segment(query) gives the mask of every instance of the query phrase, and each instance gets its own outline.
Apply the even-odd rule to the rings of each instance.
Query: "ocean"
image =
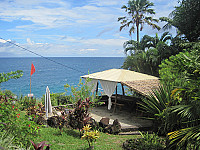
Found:
[[[0,73],[4,72],[5,73],[12,71],[21,70],[23,71],[23,76],[18,79],[12,79],[6,82],[1,83],[0,87],[2,91],[6,89],[10,90],[14,93],[19,96],[21,95],[26,96],[30,91],[30,78],[31,64],[33,63],[35,67],[35,73],[31,77],[31,91],[36,98],[41,98],[45,93],[47,85],[52,93],[60,93],[65,92],[64,87],[65,84],[69,84],[71,86],[77,86],[80,80],[80,76],[85,75],[89,73],[93,73],[110,69],[116,68],[116,69],[120,68],[123,64],[125,57],[52,57],[44,58],[40,57],[24,58],[23,57],[17,58],[13,58],[0,58]],[[71,92],[69,87],[68,94]]]

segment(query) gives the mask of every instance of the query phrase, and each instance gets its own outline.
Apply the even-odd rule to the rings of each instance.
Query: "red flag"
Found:
[[[35,72],[35,68],[33,64],[31,66],[31,75]]]

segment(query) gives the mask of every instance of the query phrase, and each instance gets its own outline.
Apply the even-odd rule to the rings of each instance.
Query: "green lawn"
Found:
[[[59,129],[52,128],[48,127],[50,128],[42,128],[41,133],[40,131],[40,136],[31,140],[37,143],[41,142],[42,141],[48,141],[48,144],[52,144],[51,147],[52,150],[87,150],[88,146],[87,141],[80,138],[79,133],[77,130],[64,129],[61,135]],[[119,150],[123,149],[122,146],[123,142],[124,142],[128,139],[139,137],[136,135],[109,135],[104,133],[100,133],[100,138],[98,139],[97,140],[95,144],[95,150]]]

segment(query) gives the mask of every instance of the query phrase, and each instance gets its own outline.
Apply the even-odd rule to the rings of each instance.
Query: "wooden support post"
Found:
[[[123,97],[125,95],[124,86],[121,82],[122,90]]]
[[[31,93],[31,74],[30,76],[30,95]]]
[[[97,81],[96,92],[96,96],[98,96],[98,87],[99,83]]]
[[[116,92],[115,99],[114,108],[113,112],[114,110],[114,114],[116,112],[116,108],[117,98],[117,85],[116,88]]]

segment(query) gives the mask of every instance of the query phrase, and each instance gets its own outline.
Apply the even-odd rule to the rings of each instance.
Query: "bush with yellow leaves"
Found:
[[[88,123],[87,125],[83,127],[83,132],[84,130],[83,136],[80,138],[83,139],[87,140],[88,143],[90,148],[91,148],[93,143],[97,141],[96,140],[100,137],[100,133],[96,130],[92,131],[91,130],[90,131],[91,127]]]

